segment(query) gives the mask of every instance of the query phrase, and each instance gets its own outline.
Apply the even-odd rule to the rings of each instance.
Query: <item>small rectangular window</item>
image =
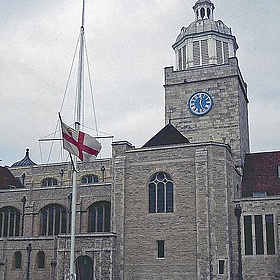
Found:
[[[218,263],[218,268],[219,274],[225,274],[225,260],[219,260]]]
[[[163,240],[157,240],[158,253],[157,256],[159,258],[165,258],[165,250],[164,245],[165,241]]]
[[[266,197],[267,196],[267,192],[265,191],[255,191],[257,192],[253,192],[253,197],[261,198],[262,197]]]
[[[280,178],[280,164],[277,169],[278,171],[278,178]]]

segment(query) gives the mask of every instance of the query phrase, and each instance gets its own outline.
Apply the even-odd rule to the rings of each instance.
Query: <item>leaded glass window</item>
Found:
[[[253,248],[252,231],[252,217],[250,215],[246,215],[245,217],[244,215],[244,227],[245,245],[245,255],[252,255],[253,253]]]
[[[56,235],[63,233],[66,233],[67,223],[67,213],[66,209],[62,206],[57,204],[50,204],[52,205],[48,205],[42,209],[40,214],[41,216],[41,235],[45,236],[49,236]]]
[[[88,227],[88,231],[91,232],[110,232],[111,216],[111,203],[107,201],[101,201],[91,205],[89,208],[88,215],[89,215],[88,222],[89,220]]]
[[[267,254],[275,254],[275,244],[274,227],[274,222],[273,215],[265,215],[266,232],[267,248]]]
[[[89,174],[88,175],[84,175],[81,179],[82,184],[85,184],[98,183],[98,177],[97,175]]]
[[[0,237],[8,237],[19,236],[20,226],[20,211],[13,207],[4,207],[0,209]]]
[[[264,254],[264,246],[263,229],[263,224],[262,215],[255,215],[255,231],[256,249],[256,254]]]
[[[275,254],[275,245],[274,222],[274,218],[272,213],[267,215],[244,215],[244,227],[245,249],[245,255],[268,255]]]
[[[41,183],[42,187],[46,187],[57,186],[58,184],[58,182],[56,178],[46,178],[44,179],[43,179]]]
[[[173,183],[171,177],[167,174],[163,172],[159,172],[155,174],[154,174],[151,179],[149,185],[149,213],[166,213],[173,212],[174,210],[174,204],[173,199],[174,201],[173,192]]]

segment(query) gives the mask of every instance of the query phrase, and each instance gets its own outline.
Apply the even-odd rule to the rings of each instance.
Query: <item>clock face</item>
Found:
[[[213,100],[211,96],[206,92],[202,91],[197,91],[190,97],[188,103],[188,107],[191,113],[192,113],[199,116],[203,115],[209,112],[211,109],[213,105]]]

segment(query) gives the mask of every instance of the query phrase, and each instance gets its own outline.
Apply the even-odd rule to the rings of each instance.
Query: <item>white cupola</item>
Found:
[[[198,0],[195,4],[193,8],[195,15],[195,21],[191,23],[188,27],[182,27],[181,31],[176,40],[175,44],[172,46],[175,51],[176,61],[176,70],[185,70],[192,67],[223,64],[228,63],[228,58],[236,56],[236,51],[238,47],[235,36],[232,36],[231,29],[224,24],[221,20],[215,21],[214,18],[214,4],[209,0]]]
[[[198,0],[193,8],[196,16],[196,20],[204,19],[208,19],[213,20],[213,12],[215,8],[213,3],[209,0]]]

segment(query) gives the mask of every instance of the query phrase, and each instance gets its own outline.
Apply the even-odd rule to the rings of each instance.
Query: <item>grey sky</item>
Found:
[[[98,125],[99,130],[114,136],[114,140],[126,140],[138,147],[142,145],[164,126],[164,106],[163,67],[174,65],[174,53],[171,47],[180,31],[181,27],[189,25],[194,19],[193,6],[196,0],[145,0],[141,1],[131,0],[86,0],[86,37],[90,63]],[[38,140],[54,131],[75,47],[78,37],[81,18],[81,0],[58,1],[54,0],[27,1],[15,0],[8,1],[0,0],[1,7],[0,16],[0,34],[1,38],[0,53],[0,92],[1,96],[0,109],[1,114],[0,123],[0,157],[2,165],[10,165],[24,156],[25,148],[30,148],[32,161],[41,162]],[[243,76],[248,85],[251,147],[252,152],[274,150],[280,150],[280,133],[278,128],[279,116],[280,60],[279,51],[280,1],[276,0],[265,1],[261,0],[213,0],[215,7],[214,15],[215,20],[220,19],[231,28],[239,45],[237,55]],[[73,104],[67,103],[64,108],[64,118],[67,123],[73,122],[71,115],[73,111]],[[48,144],[41,144],[43,161],[47,161]],[[105,140],[103,155],[108,157],[110,141]],[[88,126],[94,127],[94,123],[89,123]]]

